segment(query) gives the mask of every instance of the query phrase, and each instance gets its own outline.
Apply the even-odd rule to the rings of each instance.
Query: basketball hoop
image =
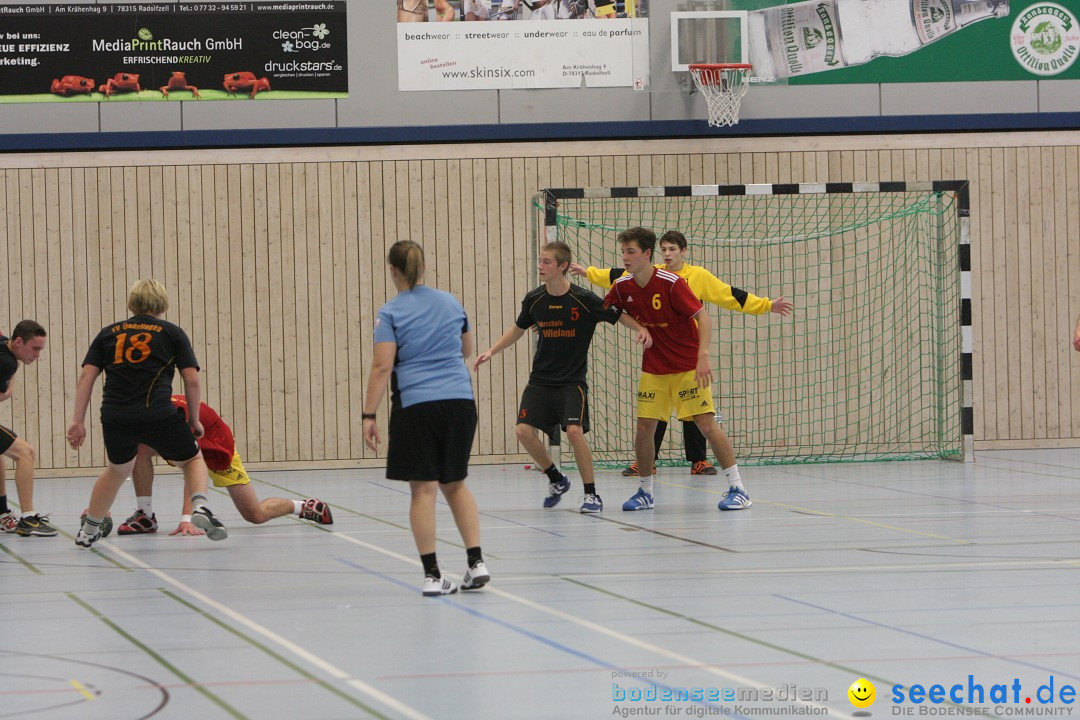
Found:
[[[738,123],[741,98],[746,94],[749,86],[750,64],[692,64],[688,66],[697,88],[707,100],[710,127],[729,127]]]

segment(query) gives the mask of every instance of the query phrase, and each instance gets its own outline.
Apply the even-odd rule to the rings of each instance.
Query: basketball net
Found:
[[[688,67],[697,88],[703,95],[707,103],[709,127],[729,127],[738,123],[741,100],[748,90],[751,64],[693,64]]]

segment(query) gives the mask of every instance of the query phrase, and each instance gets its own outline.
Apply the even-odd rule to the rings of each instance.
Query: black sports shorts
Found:
[[[586,434],[589,430],[588,390],[584,384],[571,384],[559,386],[548,386],[528,384],[522,394],[517,420],[518,424],[527,424],[546,432],[555,425],[559,425],[565,431],[568,425],[579,425]]]
[[[465,479],[468,474],[468,464],[477,425],[477,412],[474,400],[457,399],[425,402],[392,410],[390,419],[386,475],[388,479],[408,481],[434,481],[449,483]]]
[[[152,448],[165,460],[175,462],[184,462],[194,457],[199,451],[199,446],[188,424],[182,409],[177,408],[175,414],[156,421],[135,423],[102,423],[103,437],[107,455],[109,462],[115,465],[122,465],[135,458],[138,444],[144,444]]]

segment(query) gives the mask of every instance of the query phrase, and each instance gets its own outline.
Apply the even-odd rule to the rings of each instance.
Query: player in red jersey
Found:
[[[669,418],[673,409],[680,420],[692,420],[707,439],[731,488],[720,504],[721,509],[745,509],[752,504],[740,478],[733,447],[722,428],[716,422],[711,390],[713,375],[708,355],[711,321],[702,303],[690,289],[685,279],[667,270],[654,267],[652,263],[657,236],[650,230],[636,226],[619,234],[623,264],[628,273],[614,282],[604,302],[629,314],[651,333],[654,344],[643,352],[641,376],[639,380],[635,452],[639,468],[652,468],[655,452],[653,435],[659,421]],[[639,490],[622,505],[625,511],[647,510],[654,506],[654,474],[641,476]]]
[[[261,524],[275,518],[291,514],[322,524],[333,524],[331,509],[326,503],[316,498],[308,498],[302,501],[273,497],[260,501],[256,494],[236,449],[232,430],[216,411],[205,403],[200,403],[199,416],[205,430],[198,442],[215,487],[225,487],[242,517],[250,523]],[[138,508],[118,529],[118,535],[155,533],[157,529],[157,520],[152,508],[152,487],[154,476],[152,458],[155,453],[148,446],[140,446],[132,474]],[[169,534],[203,535],[190,521],[191,508],[185,492],[183,516],[177,528]],[[171,401],[187,415],[187,399],[182,395],[172,395]]]

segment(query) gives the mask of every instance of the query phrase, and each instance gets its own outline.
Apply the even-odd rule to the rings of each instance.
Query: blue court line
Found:
[[[441,601],[456,609],[491,623],[589,663],[609,670],[625,673],[624,679],[628,681],[632,680],[646,686],[651,685],[674,692],[674,688],[666,685],[632,675],[631,671],[558,642],[552,639],[475,609],[455,600],[450,596],[440,596],[435,598],[427,598]],[[396,585],[414,594],[417,592],[415,586],[396,578],[355,563],[345,558],[335,558],[342,564]],[[663,701],[667,702],[687,702],[706,707],[721,707],[717,704],[700,701]],[[629,701],[628,707],[645,707],[645,701]],[[749,720],[751,719],[734,712],[724,716]],[[614,703],[622,701],[610,700]]]
[[[1033,663],[1026,662],[1009,657],[991,653],[921,633],[863,618],[858,616],[778,594],[772,595],[777,598],[839,616],[858,621],[858,622],[912,636],[983,657],[1001,660],[1014,664],[1051,673],[1056,676],[1080,680],[1080,676],[1071,674]]]
[[[509,524],[527,528],[558,537],[565,537],[565,535],[527,524],[518,522],[510,519],[488,513],[479,512],[480,516],[492,518]],[[410,493],[399,488],[382,484],[375,481],[368,481],[368,483],[377,487],[387,489],[400,494],[410,495]],[[437,503],[448,507],[448,505],[440,495],[436,500]]]

